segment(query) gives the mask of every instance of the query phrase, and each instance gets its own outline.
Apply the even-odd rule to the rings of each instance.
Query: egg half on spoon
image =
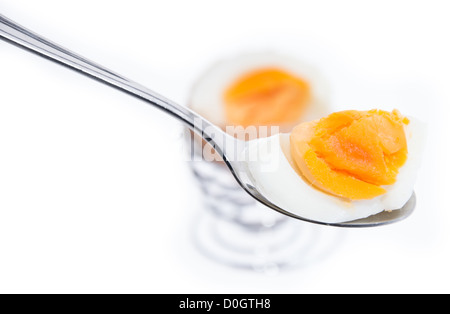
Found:
[[[212,66],[197,82],[192,90],[189,107],[225,130],[227,126],[278,126],[281,133],[266,137],[258,135],[252,138],[247,151],[240,157],[246,160],[255,184],[267,199],[282,208],[307,219],[327,223],[345,222],[367,217],[386,210],[400,209],[411,197],[424,143],[424,125],[415,119],[402,116],[398,111],[388,112],[380,110],[362,111],[351,110],[329,114],[328,102],[329,90],[327,83],[316,69],[294,58],[275,53],[255,53],[225,59]]]
[[[249,170],[257,187],[266,198],[278,206],[304,218],[325,223],[335,223],[346,222],[363,218],[385,211],[400,209],[408,201],[411,196],[419,167],[425,139],[425,126],[416,119],[405,117],[396,110],[389,112],[381,110],[360,111],[348,110],[331,114],[321,119],[299,124],[290,132],[252,141],[243,157],[248,163]]]

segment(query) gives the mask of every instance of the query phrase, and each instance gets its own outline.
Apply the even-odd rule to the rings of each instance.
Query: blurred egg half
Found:
[[[255,126],[279,126],[281,131],[288,131],[300,122],[317,119],[329,113],[328,107],[329,85],[316,68],[294,57],[272,52],[258,52],[238,55],[219,61],[209,68],[197,81],[193,86],[189,103],[190,108],[223,129],[227,126],[240,126],[244,127]]]

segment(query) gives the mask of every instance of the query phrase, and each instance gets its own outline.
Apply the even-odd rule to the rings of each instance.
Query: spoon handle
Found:
[[[182,121],[191,129],[197,133],[216,148],[219,154],[223,155],[224,145],[224,141],[218,139],[224,137],[224,132],[219,128],[194,112],[160,95],[155,92],[104,67],[66,49],[21,26],[13,21],[0,14],[0,38],[41,56],[56,62],[99,81],[145,101],[159,108]]]

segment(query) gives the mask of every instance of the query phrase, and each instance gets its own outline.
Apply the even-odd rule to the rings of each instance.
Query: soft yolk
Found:
[[[317,121],[301,124],[294,128],[290,136],[291,154],[298,171],[314,186],[324,191],[337,196],[354,200],[361,199],[369,199],[385,193],[383,186],[395,183],[399,168],[407,161],[407,143],[404,129],[404,125],[410,122],[397,111],[389,112],[380,110],[362,111],[350,110],[334,113]]]
[[[227,121],[231,124],[247,127],[252,125],[256,126],[267,125],[275,125],[293,123],[299,120],[310,99],[310,88],[308,83],[304,80],[279,69],[275,68],[268,68],[254,71],[243,76],[235,81],[224,93],[225,111]]]

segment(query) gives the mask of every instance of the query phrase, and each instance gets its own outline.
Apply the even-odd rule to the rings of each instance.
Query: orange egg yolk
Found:
[[[360,111],[350,110],[335,113],[316,121],[301,124],[294,128],[290,136],[290,144],[291,154],[298,172],[315,187],[330,194],[352,200],[369,199],[384,194],[386,191],[383,185],[390,185],[395,183],[399,169],[406,161],[408,152],[404,126],[410,122],[396,110],[389,112],[380,110]]]
[[[278,68],[267,68],[257,70],[246,74],[236,80],[224,93],[225,111],[227,120],[230,124],[248,127],[248,126],[275,125],[285,124],[297,122],[301,116],[311,97],[310,88],[309,83]]]

